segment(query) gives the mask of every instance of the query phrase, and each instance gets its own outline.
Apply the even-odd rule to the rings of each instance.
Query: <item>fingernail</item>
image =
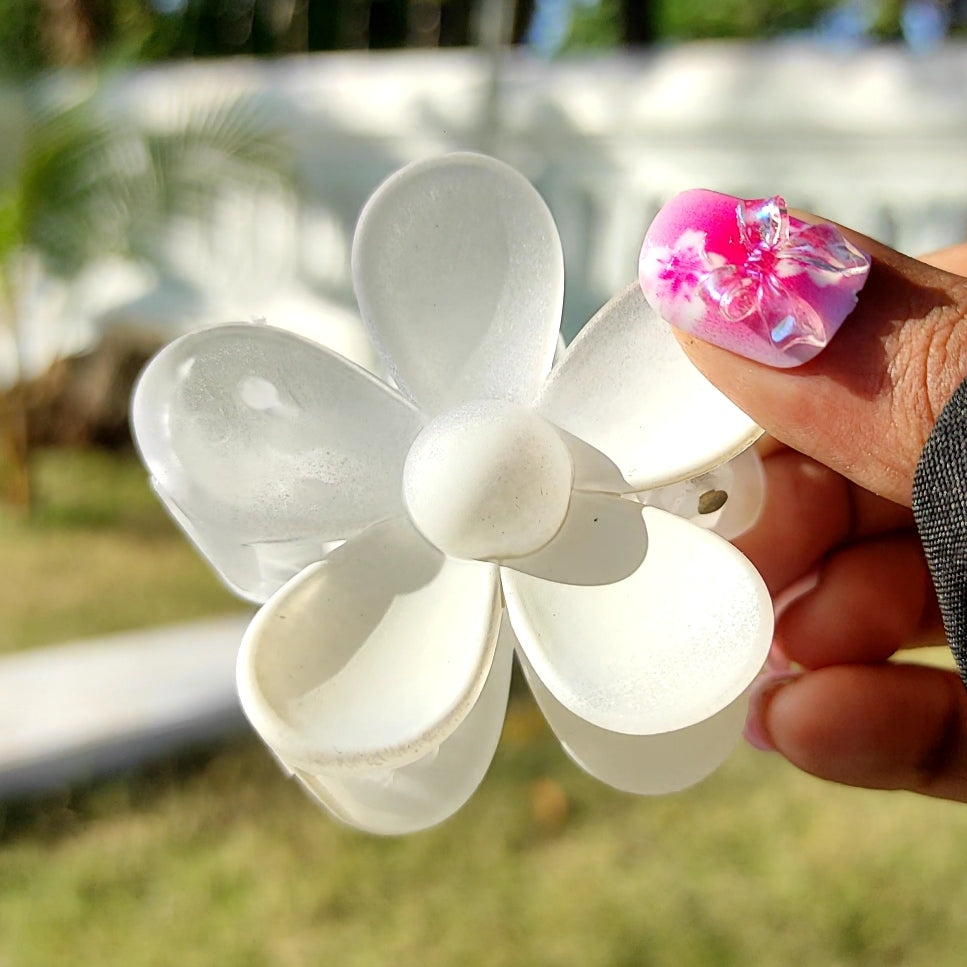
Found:
[[[678,195],[659,212],[646,235],[639,261],[639,283],[650,304],[670,325],[712,344],[766,365],[783,368],[800,365],[814,358],[829,343],[853,307],[870,271],[870,258],[849,242],[832,224],[810,225],[789,215],[782,197],[748,200],[698,188]]]
[[[756,749],[763,751],[774,751],[776,747],[765,724],[765,712],[769,703],[778,690],[801,677],[802,672],[768,672],[759,677],[750,688],[747,718],[743,733],[745,740]]]
[[[816,589],[819,583],[820,575],[819,567],[798,579],[775,595],[773,604],[775,615],[777,620],[790,606],[810,592]]]

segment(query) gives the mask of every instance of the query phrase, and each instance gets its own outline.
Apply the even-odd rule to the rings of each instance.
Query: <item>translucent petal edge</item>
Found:
[[[472,797],[486,776],[501,736],[509,694],[514,642],[501,634],[486,683],[470,711],[453,733],[419,759],[407,765],[370,773],[342,770],[314,774],[282,765],[295,776],[310,796],[340,822],[355,829],[378,835],[405,835],[429,829],[449,819]],[[452,782],[441,782],[440,770],[454,777]]]
[[[748,705],[748,689],[727,706],[705,720],[683,729],[652,735],[632,735],[608,731],[583,720],[561,704],[543,684],[524,656],[518,654],[525,676],[538,704],[565,751],[578,767],[613,788],[636,795],[664,795],[681,791],[705,779],[721,766],[739,743]]]
[[[453,733],[470,712],[484,687],[496,652],[503,604],[497,581],[497,566],[491,565],[494,575],[493,611],[491,623],[492,631],[482,650],[478,671],[466,692],[457,696],[447,713],[436,723],[414,740],[381,749],[377,757],[372,752],[335,754],[327,758],[314,751],[311,757],[315,768],[358,769],[364,772],[376,768],[399,768],[415,762],[430,753]],[[325,563],[324,561],[308,566],[271,596],[254,616],[241,642],[236,668],[236,679],[239,697],[243,710],[251,725],[277,756],[293,769],[298,767],[291,755],[283,757],[279,750],[283,747],[293,748],[299,744],[292,728],[282,723],[269,704],[264,701],[249,672],[252,651],[266,630],[266,626],[273,618],[273,605],[277,599],[283,598],[295,583],[311,579]]]

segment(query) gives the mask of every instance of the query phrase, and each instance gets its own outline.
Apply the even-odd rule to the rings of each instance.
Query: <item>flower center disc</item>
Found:
[[[532,554],[548,543],[559,530],[568,508],[574,474],[569,451],[554,427],[531,410],[505,401],[479,400],[447,412],[431,421],[414,440],[406,459],[403,476],[404,501],[415,525],[430,542],[452,557],[497,560]]]

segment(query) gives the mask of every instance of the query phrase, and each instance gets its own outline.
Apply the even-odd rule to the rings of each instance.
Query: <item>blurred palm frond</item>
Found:
[[[158,253],[157,241],[169,219],[183,217],[205,220],[227,192],[250,191],[271,183],[285,183],[291,178],[288,151],[265,107],[256,96],[244,96],[192,107],[178,125],[161,129],[130,120],[116,111],[107,111],[95,94],[65,104],[63,98],[28,97],[28,129],[16,178],[0,195],[0,262],[18,246],[39,254],[49,272],[69,277],[99,257],[115,253],[154,262]]]

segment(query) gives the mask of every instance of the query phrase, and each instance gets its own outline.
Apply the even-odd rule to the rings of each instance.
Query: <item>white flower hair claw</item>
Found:
[[[719,766],[737,741],[744,716],[746,690],[765,660],[772,634],[771,598],[754,567],[713,528],[731,537],[757,514],[762,485],[755,456],[742,455],[760,430],[696,372],[635,284],[598,312],[552,369],[563,298],[563,258],[555,223],[540,196],[518,172],[486,156],[458,154],[410,165],[381,185],[360,216],[353,247],[354,282],[362,315],[395,383],[395,389],[320,345],[263,324],[225,325],[184,336],[166,347],[145,370],[132,410],[137,442],[161,500],[232,589],[262,605],[241,644],[237,682],[246,715],[281,762],[338,818],[365,831],[402,834],[441,822],[466,802],[488,769],[502,726],[515,650],[543,713],[571,756],[587,771],[620,790],[657,794],[689,786]]]

